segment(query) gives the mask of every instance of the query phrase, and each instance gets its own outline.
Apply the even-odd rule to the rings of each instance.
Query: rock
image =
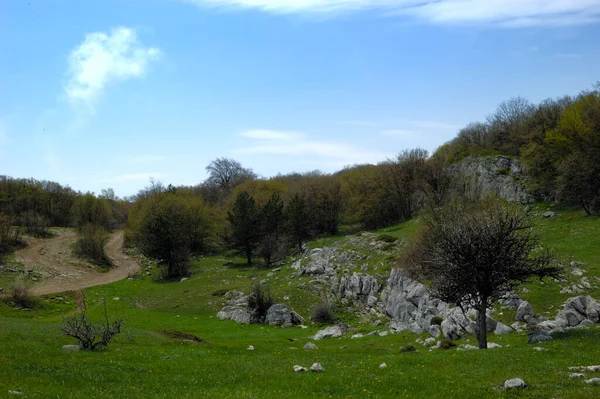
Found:
[[[184,277],[180,279],[180,282],[183,282],[189,279],[186,277]]]
[[[321,364],[319,363],[314,363],[310,368],[311,371],[316,372],[324,372],[325,370]]]
[[[238,309],[233,312],[230,316],[230,320],[243,324],[251,324],[253,319],[253,313],[248,309]],[[219,317],[219,313],[217,316]]]
[[[555,212],[549,211],[545,211],[547,212],[543,212],[542,215],[543,218],[554,218],[556,216]]]
[[[534,347],[533,350],[541,352],[543,351],[547,351],[548,350],[542,347]]]
[[[468,344],[465,344],[458,347],[457,350],[477,350],[480,349],[476,346]]]
[[[524,317],[529,316],[533,317],[534,315],[533,310],[530,304],[526,301],[524,301],[518,306],[515,318],[518,321],[526,321]]]
[[[62,348],[63,351],[78,351],[82,348],[78,345],[63,345]]]
[[[593,385],[600,386],[600,378],[593,378],[591,379],[585,381],[585,382],[590,385]]]
[[[552,337],[546,332],[541,331],[536,333],[529,335],[528,342],[528,344],[533,344],[546,341],[552,340]]]
[[[265,319],[265,323],[269,325],[284,327],[290,327],[293,325],[291,312],[285,304],[273,304],[267,311]]]
[[[388,367],[386,363],[384,362],[385,363],[381,363],[379,366],[380,369],[383,369]]]
[[[582,276],[585,272],[586,271],[579,268],[573,268],[575,269],[571,270],[571,274],[577,276]]]
[[[363,334],[358,333],[353,335],[352,334],[351,339],[353,339],[362,338],[363,336]]]
[[[19,396],[24,394],[20,391],[10,390],[9,389],[8,394],[12,395],[16,395]]]
[[[294,365],[293,368],[294,372],[306,372],[307,370],[306,368],[299,365]]]
[[[378,334],[380,337],[384,337],[389,335],[391,333],[388,331],[383,331]]]
[[[600,365],[596,365],[592,366],[588,366],[587,365],[586,370],[592,372],[596,372],[600,371]]]
[[[440,326],[434,324],[432,325],[431,325],[429,329],[429,333],[431,336],[436,338],[440,336],[441,334],[441,330]]]
[[[367,298],[367,306],[371,307],[375,307],[378,301],[377,297],[372,295]]]
[[[376,295],[381,290],[381,285],[373,276],[359,273],[353,273],[351,276],[345,275],[340,278],[339,284],[338,295],[343,298],[344,297],[356,301],[364,302],[368,303],[370,297],[375,298],[375,302],[371,298],[372,306],[377,302]]]
[[[513,329],[510,327],[500,322],[498,322],[494,331],[494,334],[497,335],[502,335],[507,334],[513,332]]]
[[[445,337],[451,340],[456,340],[460,338],[461,336],[460,327],[450,319],[449,318],[442,321],[441,325],[442,331]]]
[[[305,344],[304,347],[305,350],[317,350],[318,348],[314,343],[310,342],[309,342]]]
[[[527,387],[527,385],[522,379],[518,378],[513,378],[515,379],[510,379],[505,381],[504,384],[504,388],[507,389],[523,389]]]
[[[247,350],[252,351],[256,350],[254,349],[256,348],[252,345],[249,345],[248,349],[247,347]]]
[[[342,323],[334,326],[328,327],[323,330],[318,331],[313,338],[315,340],[320,340],[326,338],[338,338],[346,334],[348,330],[348,326]]]
[[[488,343],[487,346],[488,349],[502,348],[502,346],[496,343]]]
[[[571,373],[568,378],[571,379],[585,378],[585,374],[581,373]]]
[[[299,326],[303,327],[306,322],[304,318],[294,311],[291,311],[291,315],[292,325]]]
[[[432,337],[428,338],[421,344],[426,347],[432,347],[436,345],[436,339]]]

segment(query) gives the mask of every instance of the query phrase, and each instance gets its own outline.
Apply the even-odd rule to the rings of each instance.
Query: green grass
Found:
[[[588,398],[600,396],[600,387],[590,387],[580,380],[568,380],[568,366],[600,364],[600,328],[571,330],[544,344],[545,352],[534,351],[523,333],[489,338],[506,347],[487,351],[428,350],[415,343],[418,336],[408,333],[384,337],[344,338],[317,341],[318,351],[307,351],[302,348],[318,327],[284,329],[266,326],[244,325],[218,320],[215,316],[224,303],[223,290],[238,289],[248,291],[256,280],[267,279],[277,300],[290,295],[289,305],[306,318],[320,298],[296,287],[309,278],[289,278],[291,260],[278,272],[247,267],[241,259],[234,259],[234,266],[225,266],[230,259],[223,256],[210,256],[194,262],[192,277],[184,282],[160,283],[154,281],[159,270],[152,269],[153,274],[85,290],[91,317],[101,317],[103,298],[107,299],[109,316],[125,318],[124,331],[105,350],[98,352],[64,352],[60,346],[76,342],[60,334],[61,317],[75,310],[75,300],[67,294],[45,296],[33,310],[16,309],[0,302],[0,397],[7,397],[9,390],[20,391],[28,398],[275,398],[386,398],[397,397],[420,398],[488,398],[521,397]],[[540,219],[537,229],[543,241],[562,257],[583,262],[589,279],[600,275],[600,221],[576,211],[560,211],[555,219]],[[532,282],[523,297],[531,302],[537,313],[551,307],[553,316],[559,304],[572,295],[560,293],[560,284],[543,285]],[[412,221],[377,232],[407,241],[413,235],[418,222]],[[500,388],[505,379],[522,377],[530,386],[522,392],[507,392]],[[294,373],[291,368],[296,364],[308,367],[314,362],[320,362],[327,371],[323,373]],[[353,319],[350,325],[358,331],[369,331],[376,328]],[[341,238],[337,237],[312,243],[311,247],[330,245]],[[406,345],[415,345],[417,352],[400,352]],[[468,337],[456,342],[475,344],[475,337]],[[599,288],[588,291],[600,299]],[[506,310],[503,316],[510,320],[514,314]],[[378,368],[383,361],[389,366],[384,369]],[[249,345],[254,345],[255,351],[247,351]]]

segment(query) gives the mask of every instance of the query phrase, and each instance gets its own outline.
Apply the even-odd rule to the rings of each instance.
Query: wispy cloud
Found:
[[[151,61],[155,60],[162,54],[158,48],[146,47],[138,40],[135,30],[124,27],[112,29],[109,33],[99,32],[88,34],[82,43],[71,51],[68,61],[67,82],[64,88],[67,98],[72,101],[77,102],[81,101],[91,107],[96,99],[100,96],[107,85],[112,81],[143,77],[146,72]]]
[[[144,172],[146,173],[141,173],[123,174],[110,177],[102,180],[102,183],[118,183],[122,182],[143,181],[147,181],[152,178],[157,179],[162,179],[168,177],[168,174],[160,172],[156,173]]]
[[[411,130],[407,130],[398,129],[394,130],[385,130],[380,133],[382,136],[393,137],[411,138],[415,136],[416,132]]]
[[[281,14],[306,13],[332,13],[345,11],[370,10],[377,10],[389,15],[401,15],[436,24],[462,24],[483,23],[506,27],[559,26],[590,24],[600,21],[600,4],[598,0],[435,0],[178,0],[206,7],[257,9],[265,12]]]
[[[354,145],[335,141],[324,141],[313,139],[307,134],[302,133],[261,129],[242,132],[242,137],[251,139],[250,145],[234,150],[237,152],[251,154],[265,154],[277,156],[287,156],[310,157],[328,166],[341,167],[352,164],[361,163],[372,163],[377,162],[389,155],[378,151],[365,149]]]

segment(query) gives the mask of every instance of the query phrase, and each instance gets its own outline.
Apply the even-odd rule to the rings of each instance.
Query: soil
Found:
[[[24,265],[26,271],[32,270],[42,277],[42,281],[32,287],[30,292],[34,295],[42,295],[80,289],[98,285],[106,284],[123,279],[138,271],[140,267],[137,261],[123,253],[124,232],[120,231],[115,232],[110,235],[105,247],[106,253],[113,263],[113,267],[104,272],[98,267],[76,256],[73,252],[73,247],[78,235],[72,230],[59,230],[53,238],[40,238],[26,237],[27,246],[15,252],[16,260]]]

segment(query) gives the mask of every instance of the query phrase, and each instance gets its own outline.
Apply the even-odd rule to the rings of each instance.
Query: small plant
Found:
[[[104,300],[104,323],[95,324],[90,321],[87,314],[87,307],[85,303],[85,299],[83,299],[83,305],[79,307],[75,314],[64,318],[61,328],[64,335],[77,339],[82,349],[92,351],[107,346],[115,336],[121,332],[121,327],[123,323],[123,319],[109,320],[106,305],[106,300]]]
[[[15,304],[24,308],[30,308],[34,305],[34,300],[30,293],[29,288],[20,276],[11,284],[10,291],[12,300]]]
[[[231,291],[228,289],[218,289],[214,291],[213,290],[212,296],[222,297],[223,296],[228,292]]]
[[[433,316],[430,322],[431,325],[436,325],[441,326],[441,324],[443,320],[443,318],[439,316]]]
[[[103,228],[99,226],[91,224],[87,224],[81,229],[79,238],[76,244],[77,246],[77,253],[81,256],[89,259],[101,266],[111,266],[112,264],[111,260],[106,254],[104,250],[104,245],[108,237],[107,231]]]
[[[456,347],[456,345],[453,341],[449,340],[445,340],[441,342],[440,341],[439,348],[442,349],[452,349],[450,348]]]
[[[310,319],[315,322],[325,324],[332,324],[335,320],[334,313],[333,315],[331,304],[327,302],[321,302],[313,307],[311,314]]]
[[[413,345],[405,345],[407,346],[403,346],[400,350],[400,352],[405,353],[412,352],[416,352],[417,350],[415,346]]]
[[[248,300],[248,308],[254,311],[259,318],[263,320],[268,310],[273,304],[273,298],[268,287],[264,288],[258,281],[253,288]]]

